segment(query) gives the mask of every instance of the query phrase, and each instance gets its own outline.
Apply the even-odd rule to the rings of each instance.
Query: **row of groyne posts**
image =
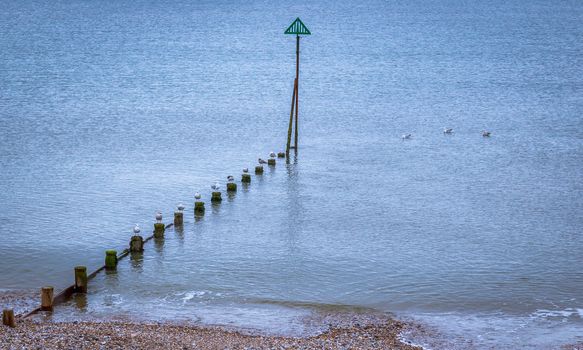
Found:
[[[153,239],[164,239],[165,230],[172,226],[179,227],[183,227],[184,217],[184,205],[179,205],[174,213],[174,222],[166,225],[162,222],[162,214],[158,212],[156,215],[156,221],[154,224],[153,234],[145,239],[141,236],[139,226],[134,227],[134,234],[131,238],[129,244],[129,248],[124,249],[118,256],[117,250],[109,249],[105,251],[105,258],[104,265],[88,275],[86,266],[76,266],[74,269],[74,284],[64,289],[55,296],[53,286],[45,286],[41,288],[40,295],[41,302],[40,306],[29,312],[22,315],[15,316],[13,309],[4,309],[2,318],[4,326],[15,327],[17,318],[26,318],[41,311],[52,312],[55,306],[66,301],[75,294],[87,294],[88,281],[103,271],[115,271],[119,261],[127,256],[131,253],[139,253],[143,252],[145,243]],[[276,167],[276,158],[286,158],[286,153],[282,152],[276,154],[272,151],[268,160],[259,159],[259,163],[255,168],[255,176],[261,176],[264,171],[263,163],[271,167]],[[200,217],[205,215],[205,202],[201,200],[201,195],[196,192],[194,206],[194,217]],[[219,186],[214,185],[211,197],[211,203],[220,203],[222,200],[222,194],[219,189]],[[237,185],[234,181],[233,177],[229,175],[226,187],[226,191],[232,193],[237,191]],[[251,182],[251,176],[248,169],[244,168],[241,177],[241,183],[248,186]]]
[[[41,306],[20,317],[25,318],[40,311],[47,311],[52,312],[54,306],[65,301],[76,293],[86,293],[88,281],[104,270],[115,270],[119,260],[131,253],[143,252],[144,243],[154,238],[163,239],[165,230],[173,225],[182,227],[184,206],[180,206],[174,215],[174,223],[166,225],[162,224],[162,216],[159,212],[156,217],[153,234],[144,240],[137,225],[134,229],[134,236],[130,239],[129,247],[119,255],[116,250],[106,250],[105,265],[88,275],[86,266],[78,266],[74,269],[75,283],[54,296],[54,290],[52,286],[41,287]],[[296,35],[296,57],[295,74],[287,138],[286,151],[277,154],[277,158],[287,158],[288,163],[290,149],[298,150],[299,73],[300,41],[300,35],[311,35],[310,31],[298,16],[283,34]],[[260,157],[259,164],[255,168],[255,175],[263,175],[263,164],[267,163],[269,167],[276,165],[275,153],[271,151],[269,161],[263,161]],[[4,309],[3,314],[3,324],[15,328],[15,317],[13,309]],[[204,202],[200,201],[201,196],[196,193],[195,198],[194,215],[199,216],[204,215],[205,209]],[[217,185],[212,191],[211,202],[215,203],[223,201]],[[226,188],[227,192],[237,191],[237,186],[233,179],[230,175]],[[252,181],[247,168],[244,168],[241,180],[242,184],[248,184]],[[294,139],[294,146],[291,145],[292,132],[295,128]]]

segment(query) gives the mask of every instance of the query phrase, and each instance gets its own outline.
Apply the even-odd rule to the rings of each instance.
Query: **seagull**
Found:
[[[220,189],[220,185],[217,181],[214,185],[211,185],[211,188],[216,191],[218,191]]]
[[[248,173],[249,169],[248,171],[248,168],[243,168],[242,172],[243,170],[243,173]]]
[[[179,211],[183,211],[185,208],[185,207],[181,202],[177,207],[177,208]]]
[[[234,181],[234,177],[230,175],[228,176],[227,177],[228,182],[233,182]]]
[[[201,199],[201,194],[197,192],[194,196],[196,197],[194,198],[198,200]]]
[[[136,234],[136,235],[140,233],[141,230],[140,229],[139,225],[137,224],[136,223],[133,229],[134,234]]]
[[[162,220],[162,214],[161,212],[157,212],[156,215],[156,220],[159,222],[163,221]]]
[[[485,137],[489,137],[491,136],[491,132],[489,131],[483,130],[482,132],[482,136]]]
[[[267,162],[261,158],[258,159],[259,164],[266,164]]]
[[[404,134],[402,135],[402,139],[405,140],[411,139],[412,135],[410,133],[408,134]]]
[[[452,134],[453,132],[453,128],[448,128],[444,127],[443,133],[446,134]]]
[[[271,151],[269,155],[271,158],[275,158],[276,157],[276,153],[272,151],[272,153]]]

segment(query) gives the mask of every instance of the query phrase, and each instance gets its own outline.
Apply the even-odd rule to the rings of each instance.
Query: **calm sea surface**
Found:
[[[101,275],[92,282],[86,303],[56,310],[62,318],[114,314],[136,318],[182,320],[282,331],[302,331],[301,317],[318,308],[366,307],[386,311],[433,326],[443,335],[438,341],[412,336],[418,342],[439,347],[451,340],[464,348],[541,348],[583,340],[583,1],[324,1],[320,2],[216,1],[0,1],[0,289],[36,289],[49,283],[59,288],[71,284],[73,265],[86,265],[92,269],[102,264],[106,248],[125,249],[135,222],[149,235],[158,209],[169,223],[176,204],[187,204],[183,231],[168,230],[164,243],[149,242],[142,258],[121,261],[118,274]],[[215,208],[208,203],[205,219],[196,222],[192,214],[193,194],[199,190],[208,201],[212,184],[255,164],[257,157],[284,149],[295,59],[294,38],[282,32],[299,15],[314,34],[302,40],[300,91],[300,152],[289,166],[281,163]],[[455,128],[453,136],[441,133],[445,126]],[[482,129],[492,130],[492,138],[482,138]],[[403,133],[412,133],[412,140],[400,140]]]

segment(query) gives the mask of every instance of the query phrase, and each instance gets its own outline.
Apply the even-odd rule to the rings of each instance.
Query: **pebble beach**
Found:
[[[326,325],[326,330],[313,335],[303,337],[261,334],[246,330],[229,329],[216,326],[206,326],[164,323],[110,322],[97,321],[93,322],[54,322],[36,318],[18,319],[15,328],[0,326],[0,349],[316,349],[422,349],[415,346],[403,343],[398,337],[408,325],[387,316],[371,315],[325,315],[319,321]]]

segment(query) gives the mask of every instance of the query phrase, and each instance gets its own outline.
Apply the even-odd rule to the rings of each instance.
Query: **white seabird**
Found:
[[[265,164],[268,162],[266,161],[261,158],[259,158],[258,161],[259,164]]]
[[[402,139],[405,140],[411,139],[412,135],[413,134],[408,133],[410,134],[404,134],[402,135]]]
[[[179,204],[178,204],[177,208],[179,211],[183,211],[185,208],[185,206],[181,203]]]
[[[271,151],[269,155],[271,158],[275,158],[276,157],[276,153],[272,151],[272,153]]]
[[[491,136],[491,132],[489,131],[483,130],[482,132],[482,136],[485,137],[489,137]]]
[[[248,173],[249,169],[248,171],[248,168],[244,168],[242,169],[243,173]]]
[[[198,193],[195,193],[194,197],[196,197],[194,198],[198,200],[201,199],[201,194],[197,192]]]
[[[220,189],[220,185],[219,182],[217,182],[213,185],[211,185],[211,188],[216,191],[218,191]]]
[[[161,212],[157,212],[155,217],[158,222],[161,222],[162,220],[162,214]]]
[[[136,234],[136,235],[140,233],[141,230],[140,229],[139,225],[137,224],[136,223],[133,229],[134,234]]]
[[[234,181],[234,177],[230,175],[228,176],[227,177],[228,182],[233,182]]]
[[[453,132],[453,128],[448,128],[444,127],[443,133],[446,134],[452,134]]]

